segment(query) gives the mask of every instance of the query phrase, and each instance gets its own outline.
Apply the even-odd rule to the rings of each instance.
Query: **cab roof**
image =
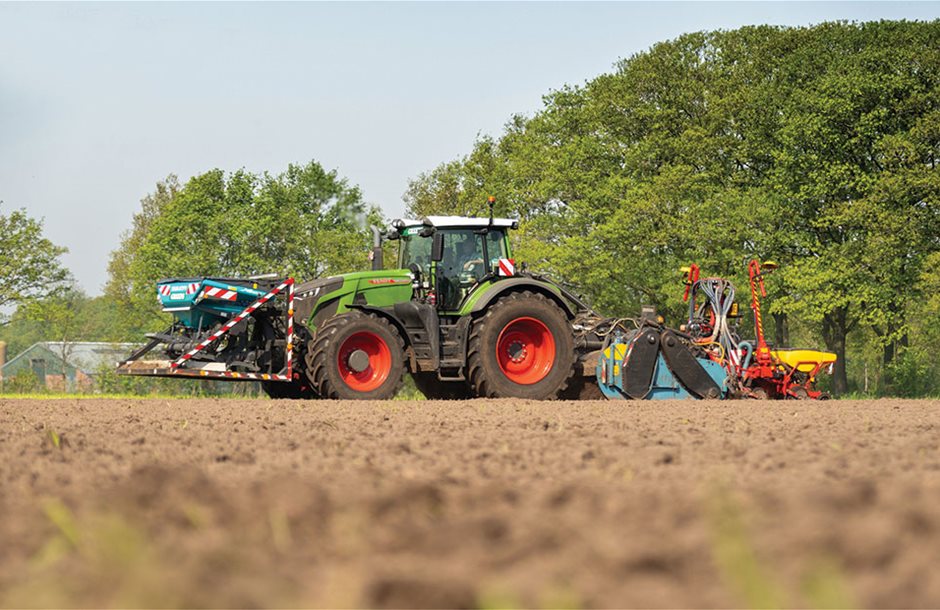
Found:
[[[424,226],[432,226],[436,228],[486,227],[490,226],[505,228],[515,228],[519,222],[513,219],[501,218],[494,218],[491,225],[488,217],[437,216],[427,216],[420,220],[410,219],[400,219],[401,227]]]

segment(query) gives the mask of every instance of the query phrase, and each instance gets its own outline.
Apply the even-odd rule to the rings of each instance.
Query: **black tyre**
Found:
[[[420,372],[411,374],[417,389],[424,394],[427,399],[432,400],[462,400],[472,398],[473,395],[469,387],[463,382],[444,382],[439,380],[436,372]]]
[[[555,399],[565,390],[574,372],[574,341],[570,325],[564,312],[550,298],[528,291],[522,291],[503,297],[489,307],[483,316],[474,321],[471,329],[468,352],[468,368],[471,387],[478,397],[512,397],[542,400]]]
[[[384,318],[355,311],[336,316],[324,322],[317,331],[307,350],[307,375],[314,389],[324,398],[381,400],[392,398],[401,386],[404,369],[403,342],[397,330]]]
[[[263,390],[271,399],[314,399],[319,398],[317,394],[309,384],[306,379],[302,381],[282,382],[267,381],[260,384]]]
[[[809,395],[806,389],[802,387],[798,386],[790,389],[788,393],[785,398],[795,400],[809,400]]]

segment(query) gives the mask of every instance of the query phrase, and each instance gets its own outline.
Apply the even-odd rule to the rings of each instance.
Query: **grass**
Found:
[[[165,584],[161,574],[166,567],[158,562],[151,543],[143,532],[115,514],[100,514],[79,518],[58,498],[49,498],[43,505],[44,516],[53,527],[45,542],[30,559],[21,581],[0,594],[0,604],[5,606],[60,607],[75,605],[76,600],[95,601],[89,605],[124,607],[178,606],[179,600],[163,588]],[[61,570],[67,566],[69,575],[63,577]]]
[[[712,536],[712,554],[724,582],[749,608],[781,608],[807,604],[814,608],[845,608],[856,607],[840,566],[835,560],[827,557],[809,557],[802,569],[802,577],[798,591],[788,591],[782,586],[766,558],[761,558],[755,550],[745,522],[745,516],[727,488],[718,485],[712,492],[708,500],[707,514]],[[799,603],[795,596],[801,597],[803,604]]]
[[[28,399],[51,400],[61,400],[65,399],[74,400],[92,399],[96,400],[105,399],[183,399],[206,398],[212,398],[215,396],[196,396],[177,394],[166,394],[160,393],[148,394],[118,393],[113,394],[73,393],[55,393],[44,392],[40,393],[0,393],[0,399]],[[238,397],[232,396],[232,398],[246,398],[244,397]]]

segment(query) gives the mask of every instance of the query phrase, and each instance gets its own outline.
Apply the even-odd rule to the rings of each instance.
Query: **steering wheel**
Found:
[[[464,271],[470,271],[474,266],[478,265],[482,265],[484,261],[481,259],[475,259],[466,262],[463,266]]]

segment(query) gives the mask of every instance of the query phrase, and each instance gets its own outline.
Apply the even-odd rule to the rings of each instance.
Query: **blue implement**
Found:
[[[609,340],[599,356],[596,370],[597,384],[606,398],[620,400],[633,398],[652,399],[672,399],[699,398],[685,387],[669,367],[662,353],[657,351],[653,362],[645,362],[634,357],[640,353],[634,343],[636,339],[644,339],[648,333],[639,333],[635,331],[626,335],[618,334]],[[726,398],[729,392],[727,372],[722,365],[707,358],[696,358],[695,360],[720,388],[720,398]],[[641,375],[650,380],[644,392],[637,392],[637,388],[629,385],[631,367],[648,367],[651,363],[653,368],[651,376]]]

